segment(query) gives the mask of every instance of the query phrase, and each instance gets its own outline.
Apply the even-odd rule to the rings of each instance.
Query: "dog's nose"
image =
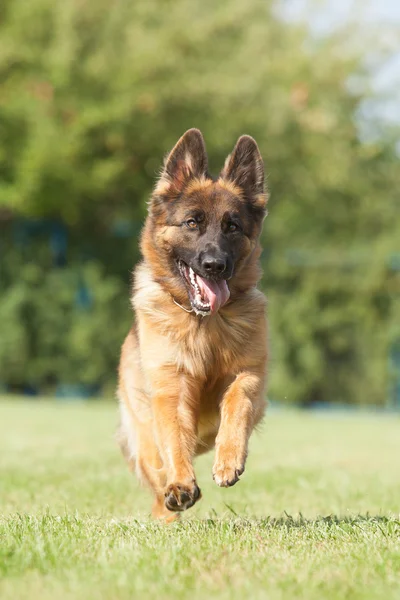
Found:
[[[202,266],[205,272],[210,275],[221,275],[225,271],[226,267],[226,260],[222,258],[214,256],[210,254],[205,254],[202,261]]]

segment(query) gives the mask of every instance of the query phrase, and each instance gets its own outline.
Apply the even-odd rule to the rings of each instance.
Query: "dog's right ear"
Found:
[[[247,135],[243,135],[238,140],[233,151],[227,158],[220,177],[233,182],[242,189],[252,205],[266,212],[268,196],[265,192],[263,161],[256,141],[251,137]]]
[[[173,196],[179,194],[192,178],[205,176],[207,172],[208,163],[205,145],[201,132],[194,128],[187,131],[179,140],[167,157],[165,161],[163,170],[155,189],[155,194],[159,196],[169,195]]]

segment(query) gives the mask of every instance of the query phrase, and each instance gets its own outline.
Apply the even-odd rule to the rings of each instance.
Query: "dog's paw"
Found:
[[[165,505],[168,510],[176,512],[177,511],[184,511],[193,506],[201,497],[201,492],[195,481],[187,485],[179,483],[169,484],[165,493]]]
[[[221,487],[228,487],[232,486],[239,481],[239,477],[244,471],[245,466],[244,463],[244,458],[242,461],[236,456],[233,453],[221,451],[217,451],[217,455],[214,464],[212,474],[213,474],[213,478],[216,484]]]

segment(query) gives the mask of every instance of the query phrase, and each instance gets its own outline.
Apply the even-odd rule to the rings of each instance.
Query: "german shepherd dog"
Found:
[[[121,417],[118,436],[120,445],[132,471],[151,488],[155,497],[152,512],[154,517],[171,521],[201,498],[193,466],[194,457],[215,447],[215,459],[212,474],[216,485],[224,487],[233,486],[244,471],[250,433],[264,415],[267,355],[266,298],[256,287],[261,274],[259,263],[260,249],[259,238],[266,213],[267,196],[265,192],[263,162],[256,142],[249,136],[240,137],[217,179],[209,175],[204,141],[200,130],[192,129],[184,134],[166,158],[162,173],[152,195],[148,214],[141,237],[142,262],[135,269],[132,302],[136,320],[123,345],[120,360],[118,393]]]

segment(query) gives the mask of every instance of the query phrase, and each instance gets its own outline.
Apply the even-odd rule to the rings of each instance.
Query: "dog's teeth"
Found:
[[[198,300],[198,305],[202,308],[209,310],[210,307],[209,304],[206,303],[200,300]]]
[[[189,269],[189,274],[191,281],[193,284],[194,286],[196,283],[195,274],[192,268],[190,266]]]

